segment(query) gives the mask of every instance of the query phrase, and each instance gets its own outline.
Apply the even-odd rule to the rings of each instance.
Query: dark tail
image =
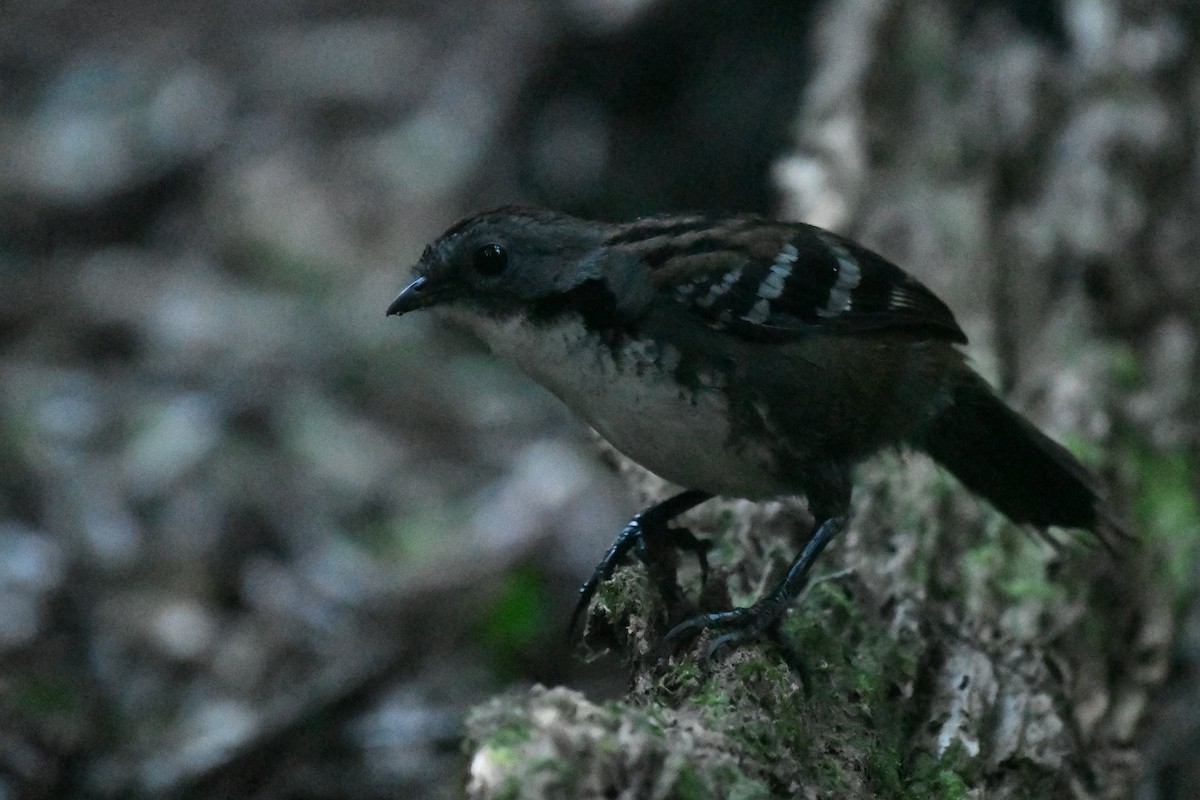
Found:
[[[984,498],[1014,522],[1033,525],[1042,530],[1050,526],[1087,529],[1093,532],[1111,551],[1119,541],[1131,537],[1115,516],[1100,490],[1096,477],[1067,450],[1047,437],[1022,416],[1007,406],[979,377],[973,374],[954,391],[952,404],[929,424],[922,445],[925,450],[975,493]]]

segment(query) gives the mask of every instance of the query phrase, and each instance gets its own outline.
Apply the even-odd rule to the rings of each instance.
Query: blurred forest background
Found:
[[[972,338],[971,357],[1054,434],[1085,450],[1118,437],[1131,457],[1113,468],[1134,526],[1159,530],[1140,556],[1162,560],[1172,602],[1161,634],[1170,655],[1135,734],[1143,766],[1138,798],[1200,797],[1200,624],[1196,465],[1200,448],[1200,5],[1162,0],[794,0],[509,0],[232,2],[9,0],[0,6],[0,797],[455,797],[463,792],[462,720],[468,709],[512,684],[567,684],[600,699],[621,694],[626,676],[616,658],[589,665],[572,656],[563,636],[574,590],[637,504],[565,410],[462,333],[423,317],[383,317],[425,243],[462,215],[506,202],[532,202],[603,220],[681,209],[778,214],[834,227],[883,252],[945,296]],[[1099,392],[1111,414],[1081,416],[1079,399]]]

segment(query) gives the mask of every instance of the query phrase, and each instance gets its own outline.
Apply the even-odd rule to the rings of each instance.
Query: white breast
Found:
[[[456,313],[455,317],[473,329],[498,354],[511,360],[561,399],[619,450],[659,476],[684,487],[702,489],[718,494],[748,497],[767,497],[788,493],[770,475],[771,458],[763,449],[731,444],[727,400],[722,387],[716,379],[703,380],[696,391],[681,386],[672,375],[680,357],[677,351],[648,340],[630,340],[614,349],[608,346],[576,320],[536,326],[520,319],[500,320]]]

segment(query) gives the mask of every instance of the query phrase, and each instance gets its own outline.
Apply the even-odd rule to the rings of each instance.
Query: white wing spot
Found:
[[[770,311],[770,305],[768,300],[764,298],[760,298],[754,304],[749,313],[743,316],[743,319],[753,324],[762,324],[768,319]]]
[[[852,292],[859,285],[861,278],[861,270],[860,266],[845,246],[831,236],[821,235],[822,240],[835,255],[839,268],[837,278],[829,293],[829,299],[824,307],[817,309],[817,315],[828,318],[836,316],[850,309],[852,302]]]
[[[911,293],[904,289],[895,289],[889,294],[889,310],[899,310],[916,308],[916,304]]]
[[[787,242],[782,248],[776,258],[775,265],[786,267],[790,269],[791,265],[795,263],[798,257],[798,251],[792,242]]]
[[[707,294],[696,301],[697,305],[702,308],[708,308],[712,306],[720,296],[728,292],[732,287],[740,278],[742,274],[742,267],[740,266],[725,274],[721,282],[712,284]]]
[[[758,288],[757,295],[762,298],[769,300],[777,299],[783,292],[785,282],[792,272],[792,266],[798,258],[798,252],[795,246],[790,242],[785,244],[778,254],[767,275]]]

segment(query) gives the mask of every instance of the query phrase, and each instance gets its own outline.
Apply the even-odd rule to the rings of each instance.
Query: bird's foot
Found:
[[[723,611],[697,614],[678,624],[667,633],[664,642],[678,646],[686,645],[707,632],[712,632],[704,650],[705,659],[712,661],[722,649],[733,649],[765,639],[775,645],[799,677],[806,692],[811,690],[808,669],[796,648],[781,635],[780,624],[789,605],[778,597],[770,596],[751,606]]]
[[[706,657],[711,659],[721,650],[727,647],[733,648],[765,638],[776,638],[778,629],[778,623],[786,606],[779,603],[771,596],[753,606],[722,611],[697,614],[678,624],[666,634],[666,641],[682,645],[694,640],[707,630],[715,633],[708,642],[705,651]]]
[[[706,499],[710,496],[697,491],[688,491],[669,499],[638,515],[626,525],[579,591],[579,598],[571,617],[568,634],[573,639],[580,621],[602,583],[611,577],[618,565],[632,550],[649,569],[664,598],[670,604],[678,599],[680,591],[675,579],[675,565],[673,561],[673,550],[681,550],[693,553],[699,562],[702,584],[707,581],[708,569],[707,553],[712,547],[711,542],[696,537],[689,529],[668,527],[670,520]]]

